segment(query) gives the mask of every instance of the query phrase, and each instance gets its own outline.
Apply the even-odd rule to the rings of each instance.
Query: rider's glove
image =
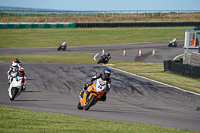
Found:
[[[84,90],[86,90],[88,88],[89,84],[87,82],[84,86]]]

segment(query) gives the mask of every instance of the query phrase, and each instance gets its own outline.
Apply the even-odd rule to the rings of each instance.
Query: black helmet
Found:
[[[107,56],[110,56],[110,53],[107,53]]]

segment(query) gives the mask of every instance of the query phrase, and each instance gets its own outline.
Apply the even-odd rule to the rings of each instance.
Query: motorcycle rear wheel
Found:
[[[86,110],[89,110],[92,105],[93,105],[96,98],[96,96],[94,95],[92,95],[88,102],[88,103],[84,109],[84,110],[88,111]]]

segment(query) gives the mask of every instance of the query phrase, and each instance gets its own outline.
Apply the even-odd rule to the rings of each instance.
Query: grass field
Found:
[[[139,27],[135,27],[131,28],[83,28],[67,29],[69,28],[61,29],[0,29],[0,48],[20,48],[43,47],[57,47],[64,41],[66,41],[68,46],[74,46],[95,45],[118,44],[136,43],[147,42],[152,42],[169,41],[176,37],[178,41],[179,40],[184,40],[185,30],[188,29],[193,29],[193,27]]]
[[[184,31],[187,29],[191,29],[194,27],[160,27],[158,28],[100,28],[82,29],[84,28],[76,29],[11,29],[0,30],[0,48],[30,47],[57,47],[61,42],[66,41],[68,42],[68,46],[73,46],[92,45],[133,43],[140,42],[149,42],[168,41],[175,37],[179,40],[184,40]],[[84,118],[75,116],[62,115],[64,114],[47,113],[31,111],[6,107],[0,105],[0,133],[15,132],[102,132],[107,132],[111,133],[113,132],[128,133],[126,132],[135,133],[167,133],[171,132],[176,133],[195,133],[196,131],[183,130],[149,125],[131,123],[110,121]],[[115,67],[130,72],[169,84],[188,90],[195,92],[200,94],[200,81],[169,73],[170,72],[164,72],[163,64],[155,63],[127,62],[115,61],[111,61],[108,63],[115,64]],[[24,62],[26,61],[31,62],[50,62],[83,63],[96,63],[93,59],[94,55],[84,54],[79,55],[17,55],[18,58]],[[0,55],[0,61],[11,61],[17,56],[15,55]],[[59,57],[65,56],[64,60]]]

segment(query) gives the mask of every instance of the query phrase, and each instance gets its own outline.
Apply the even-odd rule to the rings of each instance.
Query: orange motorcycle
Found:
[[[79,102],[77,106],[78,109],[81,110],[89,110],[90,107],[95,105],[101,98],[106,91],[106,84],[104,81],[103,83],[101,79],[97,79],[92,85],[90,85],[84,93],[83,95],[83,99],[80,95],[79,98]]]

